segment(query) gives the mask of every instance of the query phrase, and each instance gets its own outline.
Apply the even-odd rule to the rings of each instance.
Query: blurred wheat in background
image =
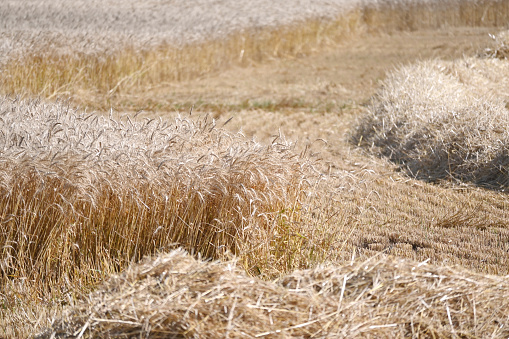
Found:
[[[73,96],[81,103],[97,102],[104,109],[109,107],[113,96],[120,92],[135,93],[142,88],[168,81],[189,79],[236,65],[248,65],[277,57],[289,57],[308,54],[318,48],[343,41],[347,37],[358,36],[366,32],[384,32],[437,28],[451,26],[505,26],[509,10],[509,5],[504,0],[430,1],[351,1],[318,2],[306,1],[298,6],[289,3],[274,5],[258,1],[248,5],[200,2],[190,7],[183,3],[159,6],[134,2],[118,4],[114,1],[82,1],[70,3],[56,0],[49,3],[35,2],[22,3],[8,2],[0,8],[0,18],[3,23],[2,39],[5,52],[0,61],[3,65],[0,86],[3,93],[40,95],[46,97]]]

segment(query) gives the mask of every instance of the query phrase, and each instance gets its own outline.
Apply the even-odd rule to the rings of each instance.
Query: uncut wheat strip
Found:
[[[297,56],[314,52],[318,47],[342,41],[345,37],[370,31],[379,32],[436,28],[447,26],[500,26],[506,24],[509,8],[504,1],[473,0],[469,1],[399,1],[344,1],[341,10],[324,13],[335,13],[330,16],[307,13],[300,19],[295,18],[286,23],[287,14],[275,20],[273,24],[258,24],[254,21],[245,21],[246,28],[234,27],[223,15],[213,21],[220,26],[227,25],[225,29],[221,28],[216,32],[204,32],[185,38],[176,33],[177,39],[169,38],[179,26],[144,35],[142,27],[146,27],[148,33],[153,28],[150,23],[161,13],[172,13],[161,4],[150,9],[156,13],[139,25],[134,24],[129,27],[137,27],[136,32],[115,29],[130,15],[111,15],[115,10],[107,11],[105,21],[91,20],[92,25],[68,32],[60,27],[31,22],[32,16],[28,16],[27,34],[5,32],[5,51],[0,61],[3,75],[1,86],[4,93],[21,93],[49,98],[70,97],[90,105],[90,95],[94,93],[96,105],[105,109],[110,106],[110,99],[120,94],[133,93],[139,88],[169,81],[180,81],[227,68],[233,65],[247,65],[276,57]],[[46,15],[60,17],[56,22],[75,21],[70,27],[80,26],[80,11],[72,7],[48,5]],[[114,17],[110,34],[96,34],[94,24],[99,26]],[[205,1],[203,5],[209,8],[207,14],[223,3]],[[164,18],[158,28],[175,23]],[[44,11],[44,3],[33,11]],[[185,6],[193,11],[203,11],[192,6]],[[39,32],[42,25],[50,31]],[[266,8],[256,8],[263,13]],[[239,11],[244,10],[246,6],[240,6]],[[20,43],[9,39],[21,39]],[[36,33],[30,32],[36,26]],[[317,7],[329,5],[322,3]],[[85,11],[87,17],[91,12]],[[35,18],[45,18],[41,15]]]
[[[245,172],[254,180],[262,179],[267,181],[266,175],[254,164],[263,162],[284,176],[286,168],[277,166],[281,161],[288,163],[291,159],[284,160],[291,151],[291,145],[275,144],[265,149],[253,141],[246,141],[239,135],[234,136],[222,131],[209,127],[205,124],[201,127],[191,122],[179,119],[173,129],[169,127],[160,128],[161,123],[157,124],[150,121],[142,123],[129,121],[119,122],[103,117],[93,117],[80,115],[75,112],[68,114],[60,112],[58,106],[50,108],[43,105],[23,114],[15,113],[7,115],[3,126],[5,130],[3,139],[4,149],[8,148],[9,152],[23,155],[24,159],[29,158],[33,160],[44,159],[51,164],[66,156],[83,157],[82,161],[76,161],[76,167],[81,163],[83,168],[91,163],[90,168],[111,168],[110,173],[121,175],[121,169],[131,167],[134,174],[138,172],[147,177],[158,177],[157,170],[176,170],[166,164],[177,164],[189,177],[196,176],[196,169],[201,168],[200,173],[233,171],[251,169]],[[203,153],[198,156],[193,155],[192,150]],[[213,178],[214,174],[205,176]]]
[[[90,11],[90,4],[81,2],[71,4],[57,0],[49,2],[9,2],[0,4],[0,17],[5,26],[0,32],[0,46],[3,57],[0,62],[5,64],[6,59],[22,59],[25,55],[55,56],[75,56],[76,60],[86,55],[91,57],[101,55],[106,59],[121,51],[148,51],[166,45],[180,47],[191,44],[202,44],[207,41],[225,39],[240,32],[272,30],[282,27],[297,26],[303,22],[317,20],[328,21],[353,14],[351,21],[357,23],[347,25],[346,31],[413,29],[417,27],[440,27],[444,25],[500,25],[507,13],[502,1],[481,1],[473,0],[468,2],[454,1],[372,1],[342,0],[313,2],[305,0],[305,7],[299,0],[299,6],[292,5],[292,1],[276,6],[258,2],[245,4],[229,1],[219,3],[208,0],[187,4],[160,4],[149,6],[133,2],[130,8],[107,2],[99,2]],[[321,40],[320,28],[316,39]],[[32,15],[25,15],[28,7]],[[225,12],[233,15],[225,16]]]
[[[9,1],[0,3],[0,20],[3,24],[0,34],[0,40],[4,57],[10,54],[22,55],[31,50],[38,50],[44,44],[52,50],[60,50],[63,55],[75,51],[82,53],[102,53],[135,44],[135,49],[144,49],[163,44],[170,44],[176,46],[221,38],[246,29],[283,26],[308,19],[321,18],[333,18],[338,14],[354,7],[357,2],[340,0],[328,1],[291,1],[275,5],[266,1],[248,2],[199,0],[191,5],[179,2],[170,4],[160,3],[149,5],[135,1],[130,1],[119,6],[115,1],[78,1],[71,3],[59,0],[50,1]]]
[[[0,162],[2,221],[9,228],[0,238],[2,245],[17,244],[14,251],[4,251],[2,261],[6,263],[6,275],[41,281],[40,291],[83,281],[93,281],[103,274],[160,249],[180,245],[212,257],[220,257],[228,251],[245,255],[248,260],[257,261],[256,253],[269,252],[268,244],[276,235],[274,230],[282,218],[289,221],[299,218],[300,209],[315,180],[321,180],[308,158],[294,156],[292,144],[283,140],[264,146],[239,134],[229,133],[217,127],[213,120],[178,118],[174,121],[146,119],[136,120],[128,116],[120,119],[81,112],[64,103],[49,104],[44,102],[4,97],[0,101],[1,114],[0,127]]]

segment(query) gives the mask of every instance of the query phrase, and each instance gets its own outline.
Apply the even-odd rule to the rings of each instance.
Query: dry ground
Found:
[[[333,112],[348,110],[353,105],[363,105],[372,96],[387,72],[398,66],[425,59],[436,58],[451,60],[467,55],[474,55],[491,43],[489,33],[496,33],[498,29],[488,28],[445,28],[438,30],[423,30],[412,32],[397,32],[390,34],[378,34],[352,37],[340,44],[322,49],[309,56],[270,60],[266,63],[249,67],[238,67],[218,73],[206,75],[190,81],[171,83],[164,83],[148,88],[126,98],[119,97],[113,106],[120,110],[130,108],[134,109],[173,110],[194,105],[197,110],[224,112],[230,110],[235,112],[244,109],[257,109],[273,111]]]

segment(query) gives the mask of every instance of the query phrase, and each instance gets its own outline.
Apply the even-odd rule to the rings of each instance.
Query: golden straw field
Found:
[[[212,0],[150,0],[6,1],[0,4],[0,338],[447,338],[509,338],[509,0],[294,0],[285,2]]]

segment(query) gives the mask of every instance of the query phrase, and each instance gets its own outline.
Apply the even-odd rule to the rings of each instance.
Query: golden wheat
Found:
[[[173,122],[151,119],[135,121],[128,117],[122,120],[75,111],[64,104],[48,104],[2,98],[0,105],[2,112],[0,144],[3,150],[0,157],[1,195],[0,201],[3,230],[0,241],[2,247],[1,270],[4,284],[9,278],[34,280],[43,289],[61,288],[63,281],[76,281],[86,284],[149,254],[179,245],[207,257],[218,257],[231,253],[245,258],[247,266],[254,265],[262,256],[268,256],[276,236],[281,236],[279,227],[288,227],[300,218],[304,193],[319,178],[309,161],[293,153],[290,144],[283,139],[276,139],[271,145],[263,146],[238,134],[232,134],[215,126],[213,119],[194,121],[187,118],[178,118]]]
[[[503,31],[495,35],[489,35],[493,40],[493,46],[486,48],[480,56],[485,56],[493,58],[508,59],[509,55],[509,31]]]

